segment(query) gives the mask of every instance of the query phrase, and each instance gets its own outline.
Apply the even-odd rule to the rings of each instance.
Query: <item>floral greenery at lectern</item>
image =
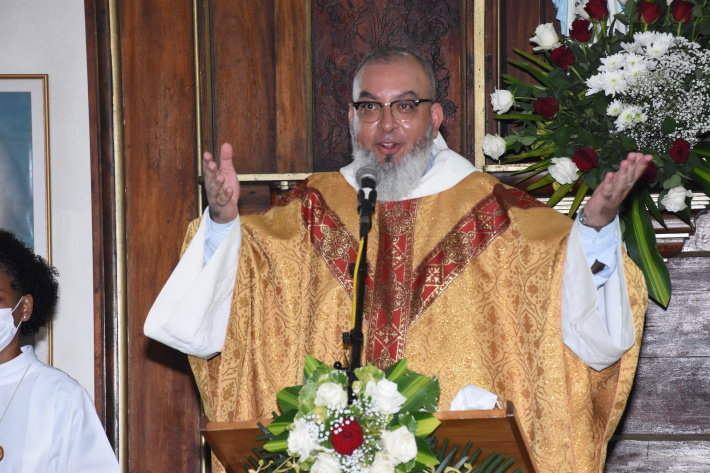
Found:
[[[437,377],[429,378],[407,369],[405,358],[384,371],[372,366],[358,368],[355,372],[358,379],[353,385],[354,402],[348,405],[348,375],[307,356],[304,369],[305,385],[283,389],[277,394],[277,401],[283,413],[267,427],[275,437],[263,447],[270,452],[288,452],[290,458],[276,471],[309,470],[315,473],[332,473],[343,472],[364,473],[407,472],[425,470],[439,463],[424,439],[436,429],[440,423],[432,414],[436,410],[440,387]]]
[[[595,188],[609,171],[615,171],[628,152],[639,150],[653,155],[653,161],[620,212],[623,234],[630,255],[644,273],[651,297],[665,308],[670,300],[670,278],[664,262],[657,250],[655,235],[649,213],[665,228],[661,210],[673,213],[690,225],[690,201],[693,193],[686,189],[691,181],[710,194],[710,143],[704,140],[710,132],[710,8],[707,0],[627,0],[624,12],[610,18],[605,0],[588,0],[576,8],[579,18],[572,23],[568,38],[559,38],[551,24],[538,26],[531,40],[544,59],[516,50],[524,59],[510,62],[528,73],[533,80],[529,82],[503,75],[509,89],[492,93],[491,100],[497,119],[514,122],[516,128],[506,137],[487,135],[483,145],[485,153],[497,160],[508,151],[505,163],[530,157],[542,159],[523,170],[526,179],[545,171],[549,173],[527,188],[532,190],[551,184],[556,189],[547,205],[554,205],[576,188],[576,196],[569,214],[574,215],[588,189]],[[651,197],[650,190],[660,191],[657,202]],[[514,106],[518,113],[507,113]]]

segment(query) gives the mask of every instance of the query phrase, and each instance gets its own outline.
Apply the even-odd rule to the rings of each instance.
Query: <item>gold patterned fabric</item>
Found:
[[[442,385],[439,407],[447,410],[456,392],[470,383],[496,393],[502,402],[513,401],[540,472],[602,471],[608,441],[623,412],[636,367],[647,296],[642,274],[625,256],[625,269],[636,329],[636,344],[618,363],[601,372],[593,371],[563,344],[560,325],[562,272],[571,220],[515,189],[506,187],[490,176],[476,171],[447,192],[403,202],[378,204],[369,238],[368,275],[365,298],[365,337],[364,362],[386,366],[404,356],[412,370],[439,377]],[[345,360],[341,334],[351,328],[352,283],[347,266],[356,259],[358,230],[357,197],[340,173],[314,176],[261,216],[242,216],[242,248],[227,335],[222,353],[208,361],[190,358],[208,417],[215,422],[266,418],[277,408],[275,393],[286,387],[302,383],[304,357],[309,354],[329,364]],[[195,222],[187,233],[188,242],[197,228]]]

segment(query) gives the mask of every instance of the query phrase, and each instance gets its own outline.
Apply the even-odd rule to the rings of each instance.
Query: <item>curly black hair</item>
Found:
[[[35,254],[10,231],[0,229],[0,270],[9,275],[12,288],[17,291],[19,296],[30,294],[33,298],[33,306],[32,317],[20,325],[20,332],[22,336],[30,336],[36,334],[40,328],[46,326],[53,316],[58,300],[58,271],[40,256]]]

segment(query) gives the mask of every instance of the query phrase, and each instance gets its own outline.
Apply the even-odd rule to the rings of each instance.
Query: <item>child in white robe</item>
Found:
[[[56,280],[56,270],[40,257],[35,255],[10,232],[0,229],[0,471],[17,473],[44,472],[50,473],[119,472],[119,466],[88,393],[80,384],[59,369],[50,367],[38,360],[31,346],[20,347],[20,335],[33,335],[51,319],[58,297],[58,284]]]

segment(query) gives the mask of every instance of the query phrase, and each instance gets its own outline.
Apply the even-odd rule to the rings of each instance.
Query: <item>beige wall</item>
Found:
[[[51,223],[52,261],[60,273],[60,301],[54,324],[54,365],[82,383],[92,397],[94,392],[93,348],[92,249],[91,218],[89,134],[84,5],[82,0],[0,0],[0,74],[48,74],[49,89],[51,201],[52,216]],[[37,340],[38,355],[46,360],[46,340]]]

